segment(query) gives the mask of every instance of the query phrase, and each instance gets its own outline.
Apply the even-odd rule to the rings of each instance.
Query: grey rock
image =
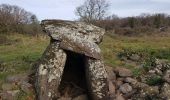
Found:
[[[141,93],[144,97],[145,96],[147,95],[151,97],[155,95],[159,95],[159,87],[157,86],[146,86],[148,87],[143,87],[141,91]]]
[[[110,95],[114,96],[116,92],[116,88],[114,84],[110,81],[109,82],[109,91]]]
[[[124,83],[126,84],[121,85],[119,89],[121,92],[125,94],[131,92],[132,90],[132,85],[131,87],[128,83]]]
[[[26,82],[22,82],[20,87],[22,88],[20,89],[26,93],[28,93],[28,94],[32,92],[33,88],[32,84]]]
[[[124,81],[126,82],[134,85],[135,84],[138,82],[137,80],[130,77],[127,77],[127,79],[126,77]]]
[[[87,56],[92,57],[98,59],[102,58],[101,57],[100,54],[100,50],[97,45],[98,44],[100,43],[102,39],[105,32],[104,30],[100,28],[90,24],[88,24],[81,22],[66,21],[62,20],[43,20],[42,23],[42,25],[45,31],[49,33],[50,37],[53,39],[61,42],[60,46],[63,50],[64,49],[72,51],[79,53],[84,54]]]
[[[124,77],[129,77],[133,75],[131,70],[124,68],[116,68],[115,70],[116,74],[117,72],[119,76]]]
[[[170,70],[167,70],[164,75],[163,78],[166,82],[170,83]]]
[[[170,84],[166,83],[165,82],[161,89],[161,97],[167,100],[169,100],[170,98]]]
[[[136,54],[132,54],[130,57],[130,60],[135,61],[139,61],[140,60],[140,56]]]
[[[6,79],[7,82],[10,83],[17,83],[24,82],[22,81],[28,82],[29,78],[27,74],[18,74],[16,75],[8,76]]]
[[[117,80],[115,84],[116,84],[116,87],[120,87],[123,83],[123,81],[119,80]]]
[[[88,100],[88,96],[84,94],[85,95],[81,95],[74,98],[71,100]]]
[[[121,95],[123,94],[117,94],[116,96],[116,100],[125,100],[125,98]]]
[[[91,24],[89,24],[82,22],[74,21],[58,20],[43,20],[41,24],[44,29],[53,39],[59,40],[63,39],[60,36],[64,34],[69,35],[71,34],[76,36],[80,38],[80,39],[84,39],[88,41],[92,41],[94,43],[100,43],[102,39],[105,32],[104,29],[102,29]]]
[[[106,66],[106,70],[108,75],[108,79],[113,82],[117,81],[116,80],[116,74],[114,72],[112,67]]]
[[[72,100],[72,98],[68,97],[62,97],[58,99],[56,100]]]
[[[18,90],[14,90],[12,91],[6,91],[1,93],[0,95],[2,98],[2,100],[17,100],[17,98],[19,94],[20,91]]]
[[[56,42],[54,42],[50,44],[45,51],[40,61],[39,60],[38,68],[36,74],[36,81],[35,85],[37,94],[38,96],[38,100],[49,100],[53,98],[58,98],[59,96],[58,88],[60,84],[61,79],[63,72],[66,60],[66,54],[62,49],[58,48],[58,45],[60,45]]]

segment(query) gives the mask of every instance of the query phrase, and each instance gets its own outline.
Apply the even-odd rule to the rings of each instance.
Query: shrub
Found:
[[[146,79],[146,83],[149,85],[158,85],[162,83],[163,81],[161,77],[161,76],[156,75],[152,77],[148,77],[150,78]]]

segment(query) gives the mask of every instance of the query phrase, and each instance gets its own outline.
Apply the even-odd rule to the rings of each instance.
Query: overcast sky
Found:
[[[75,8],[83,3],[84,0],[0,0],[0,4],[4,3],[8,4],[17,5],[25,9],[26,10],[31,12],[37,15],[37,16],[40,20],[45,19],[60,19],[73,20],[77,18],[77,16],[75,16]],[[110,5],[110,9],[109,14],[115,14],[119,16],[119,17],[134,16],[139,15],[142,13],[166,13],[170,14],[170,0],[109,0],[111,7]]]

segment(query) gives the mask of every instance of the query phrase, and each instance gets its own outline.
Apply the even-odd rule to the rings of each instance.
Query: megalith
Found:
[[[36,73],[36,81],[35,85],[36,89],[37,97],[38,100],[57,100],[64,96],[71,98],[84,94],[88,96],[89,100],[108,100],[108,94],[109,90],[108,87],[107,74],[102,59],[98,45],[102,40],[105,31],[102,29],[93,25],[82,22],[73,21],[57,20],[43,20],[41,24],[44,31],[52,38],[49,45],[42,56],[39,62]]]

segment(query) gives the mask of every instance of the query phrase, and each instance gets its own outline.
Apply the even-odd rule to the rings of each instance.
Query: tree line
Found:
[[[103,28],[107,31],[114,31],[114,33],[124,35],[131,35],[145,33],[151,33],[162,32],[170,31],[169,29],[170,25],[170,15],[162,13],[154,14],[147,14],[145,13],[138,16],[128,17],[121,18],[116,15],[109,15],[108,11],[110,6],[111,6],[109,2],[106,0],[85,0],[85,1],[82,5],[78,6],[75,10],[75,14],[78,16],[80,21],[83,21],[87,23],[90,23]],[[35,35],[42,32],[40,25],[40,23],[37,18],[35,14],[29,12],[22,8],[15,5],[4,4],[0,4],[0,33],[18,33]]]
[[[14,32],[25,34],[34,34],[34,35],[40,32],[41,32],[41,30],[38,19],[37,19],[36,15],[35,15],[30,12],[29,12],[22,8],[15,5],[3,4],[1,4],[0,7],[0,33],[16,33]]]
[[[93,24],[95,25],[106,29],[106,31],[114,31],[114,33],[119,34],[126,35],[130,35],[146,33],[162,32],[168,31],[168,27],[170,27],[170,15],[162,13],[152,14],[150,14],[144,13],[138,16],[128,17],[122,18],[115,15],[114,14],[109,16],[108,13],[109,8],[110,4],[107,0],[86,0],[83,4],[77,7],[75,12],[78,17],[79,15],[79,20],[82,21]]]

